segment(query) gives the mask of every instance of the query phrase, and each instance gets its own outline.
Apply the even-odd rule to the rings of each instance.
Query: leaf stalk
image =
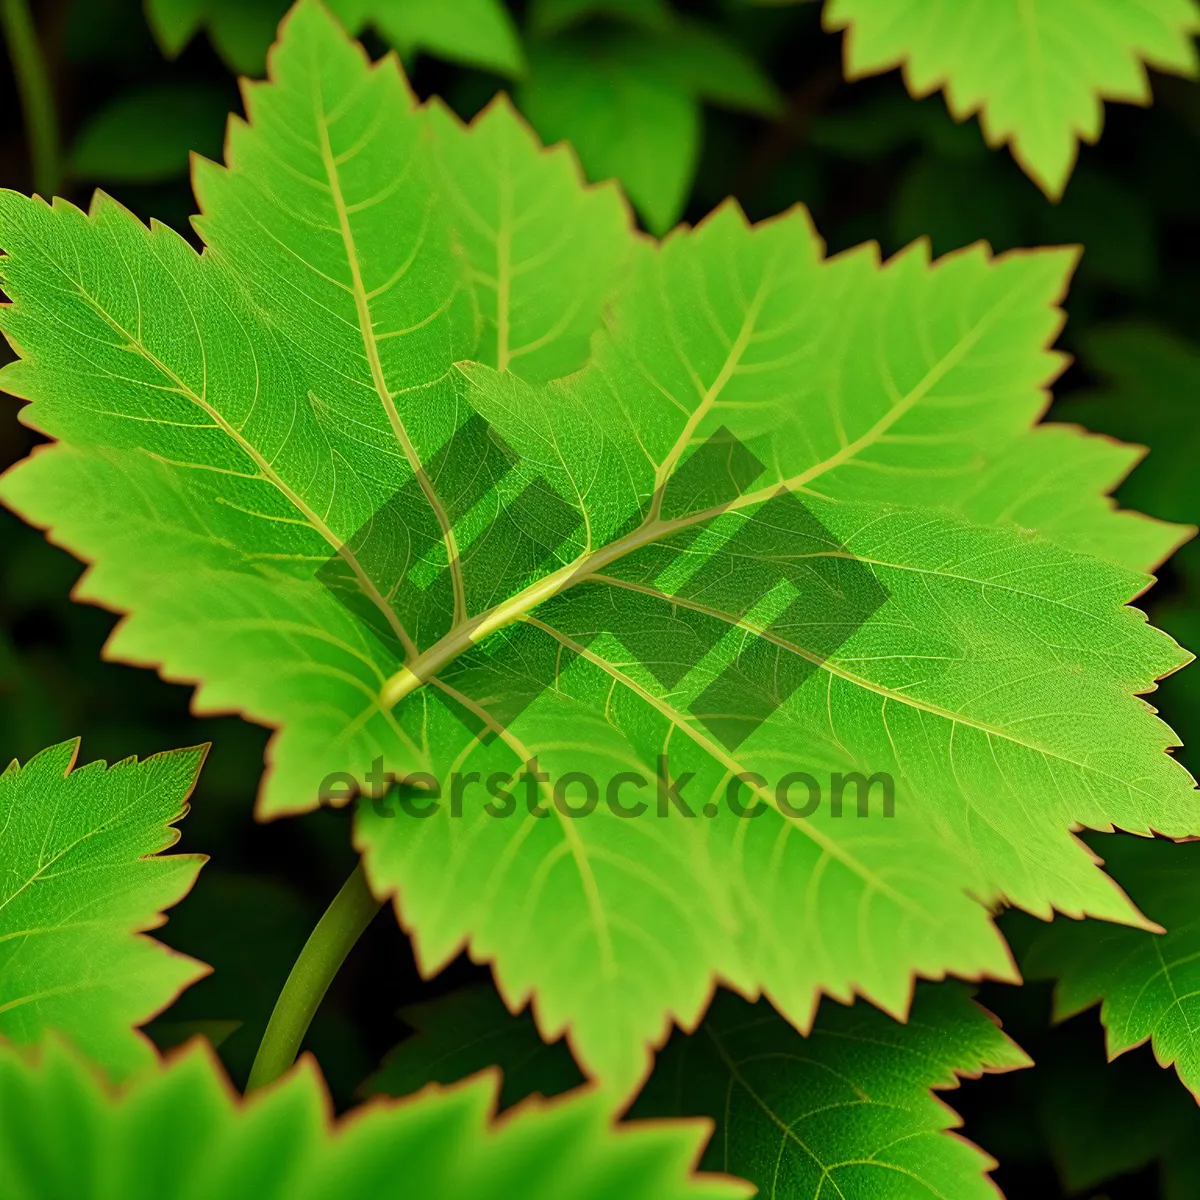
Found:
[[[321,918],[297,959],[279,996],[253,1063],[246,1091],[267,1085],[285,1073],[293,1064],[309,1027],[332,981],[352,948],[384,903],[375,898],[367,885],[361,861]]]

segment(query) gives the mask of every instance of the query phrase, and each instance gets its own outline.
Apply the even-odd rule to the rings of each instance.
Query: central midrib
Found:
[[[361,274],[356,246],[330,140],[325,114],[318,98],[316,115],[322,159],[337,217],[351,277],[358,324],[373,383],[394,434],[438,523],[447,556],[454,599],[454,624],[466,618],[465,586],[453,527],[400,416],[384,374],[368,298]]]

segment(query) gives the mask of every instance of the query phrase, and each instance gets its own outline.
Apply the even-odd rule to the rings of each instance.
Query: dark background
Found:
[[[1060,411],[1097,429],[1151,445],[1152,455],[1122,495],[1128,504],[1176,521],[1200,517],[1200,504],[1189,498],[1200,354],[1188,339],[1200,339],[1200,85],[1156,75],[1151,110],[1109,104],[1100,145],[1084,148],[1062,203],[1052,206],[1005,152],[986,149],[975,121],[956,126],[939,95],[917,103],[908,97],[897,73],[847,85],[841,74],[841,38],[820,31],[818,5],[756,10],[713,3],[681,5],[712,19],[764,66],[787,99],[778,121],[706,110],[703,158],[685,218],[694,222],[731,193],[754,219],[770,216],[798,201],[808,205],[832,252],[875,238],[888,254],[925,235],[939,255],[984,237],[996,249],[1070,242],[1087,247],[1069,299],[1063,346],[1078,357],[1055,389]],[[326,811],[258,826],[250,816],[268,731],[234,718],[196,720],[188,714],[189,689],[164,683],[151,672],[100,661],[115,616],[67,598],[81,566],[6,511],[0,511],[0,755],[24,760],[46,745],[83,734],[81,760],[122,758],[210,740],[213,747],[182,832],[182,848],[213,856],[192,896],[173,912],[162,939],[218,967],[160,1020],[158,1037],[171,1041],[174,1022],[209,1017],[243,1021],[221,1052],[240,1083],[287,970],[319,914],[355,864],[345,821]],[[1094,1094],[1104,1043],[1094,1010],[1051,1030],[1048,988],[988,986],[979,997],[1040,1064],[1032,1071],[969,1082],[947,1098],[966,1117],[965,1133],[1002,1160],[995,1178],[1010,1197],[1065,1195],[1051,1157],[1056,1119]],[[136,0],[51,0],[34,6],[67,142],[97,108],[141,84],[184,81],[205,85],[237,108],[237,84],[203,35],[169,64],[154,42]],[[431,982],[420,980],[404,935],[385,911],[353,952],[309,1036],[340,1105],[406,1030],[395,1010],[489,974],[463,960]],[[443,94],[468,116],[504,81],[422,56],[412,74],[420,95]],[[192,197],[182,169],[176,179],[106,187],[145,220],[154,215],[186,233]],[[1187,550],[1163,572],[1147,603],[1154,618],[1188,644],[1196,597]],[[8,69],[0,71],[0,187],[32,188],[19,99]],[[1106,1085],[1125,1100],[1170,1107],[1181,1088],[1142,1048],[1127,1056]],[[1200,733],[1192,686],[1185,676],[1160,691],[1161,711],[1186,742]],[[16,422],[17,402],[0,395],[0,469],[27,454],[37,437]],[[1077,1195],[1146,1198],[1159,1192],[1154,1165]],[[1105,351],[1113,325],[1137,322],[1145,362],[1115,360]],[[96,180],[78,177],[63,188],[71,200],[85,204]],[[219,121],[199,141],[209,155],[220,152]]]

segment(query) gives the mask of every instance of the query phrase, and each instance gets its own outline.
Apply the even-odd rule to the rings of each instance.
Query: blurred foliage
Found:
[[[206,85],[152,84],[129,91],[93,115],[80,130],[73,147],[69,167],[72,175],[108,183],[150,183],[175,178],[192,151],[213,159],[220,155],[220,132],[232,101],[227,89]]]
[[[409,61],[420,51],[509,75],[521,74],[525,66],[513,22],[502,0],[457,0],[449,5],[442,0],[328,0],[327,6],[353,35],[370,27]],[[276,29],[290,6],[289,0],[146,0],[146,16],[166,56],[176,57],[202,29],[232,71],[257,77],[265,71],[268,48],[274,40]]]
[[[781,101],[772,85],[752,60],[708,27],[667,16],[647,27],[646,22],[630,22],[627,28],[587,28],[531,43],[531,76],[517,90],[517,103],[547,145],[568,139],[576,148],[588,175],[595,180],[618,177],[651,232],[662,235],[678,220],[693,180],[701,139],[702,103],[770,117],[781,111]]]
[[[1148,459],[1117,494],[1120,503],[1175,522],[1200,522],[1195,465],[1200,449],[1200,209],[1200,84],[1152,73],[1153,105],[1148,111],[1110,103],[1103,140],[1083,149],[1060,203],[1053,205],[1007,155],[987,150],[975,119],[956,124],[940,95],[913,101],[896,73],[848,85],[842,76],[841,37],[822,32],[820,5],[648,0],[478,0],[459,9],[478,32],[439,38],[441,0],[339,0],[335,5],[376,56],[395,46],[420,96],[443,95],[467,118],[507,86],[544,138],[571,137],[592,177],[621,176],[647,228],[661,233],[679,217],[695,221],[732,193],[755,220],[805,203],[833,252],[873,238],[888,255],[921,236],[941,255],[984,238],[998,251],[1054,242],[1084,245],[1062,342],[1077,359],[1060,382],[1051,416],[1148,447]],[[258,1035],[299,944],[354,862],[349,840],[330,811],[259,827],[249,813],[269,734],[232,716],[191,717],[187,690],[101,656],[115,616],[68,600],[82,567],[6,512],[0,512],[0,725],[9,759],[84,733],[88,757],[114,759],[213,740],[180,847],[215,857],[193,894],[157,936],[219,968],[150,1028],[164,1046],[198,1026],[210,1030],[237,1082],[244,1080]],[[226,110],[239,111],[233,71],[259,73],[283,0],[134,0],[42,0],[33,10],[48,57],[69,169],[62,193],[83,205],[99,183],[140,214],[154,215],[186,233],[194,207],[186,177],[188,152],[219,153]],[[1048,986],[987,986],[980,995],[1039,1064],[1031,1071],[967,1082],[954,1097],[969,1136],[1002,1162],[994,1178],[1009,1195],[1191,1198],[1200,1194],[1197,1105],[1144,1047],[1108,1066],[1095,1010],[1052,1025]],[[352,954],[309,1038],[341,1106],[404,1033],[403,1008],[423,1031],[436,1023],[418,1008],[460,984],[492,987],[486,972],[463,959],[431,985],[421,980],[403,935],[390,918],[378,920]],[[1143,603],[1184,645],[1200,646],[1200,550],[1185,546]],[[31,190],[30,157],[13,77],[0,77],[0,185]],[[1200,682],[1194,669],[1166,681],[1152,699],[1186,744],[1200,739]],[[36,438],[15,422],[16,402],[1,397],[0,467],[22,458]],[[1038,923],[1009,915],[1006,931],[1018,944]]]

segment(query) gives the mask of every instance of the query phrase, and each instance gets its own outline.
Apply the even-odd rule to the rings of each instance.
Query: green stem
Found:
[[[45,57],[39,42],[26,0],[0,0],[0,13],[23,109],[32,162],[34,189],[48,200],[60,191],[60,157],[57,118]]]
[[[266,1085],[285,1073],[294,1062],[309,1026],[334,977],[352,948],[383,904],[370,893],[361,862],[336,896],[316,926],[293,967],[278,999],[250,1072],[247,1091]]]

